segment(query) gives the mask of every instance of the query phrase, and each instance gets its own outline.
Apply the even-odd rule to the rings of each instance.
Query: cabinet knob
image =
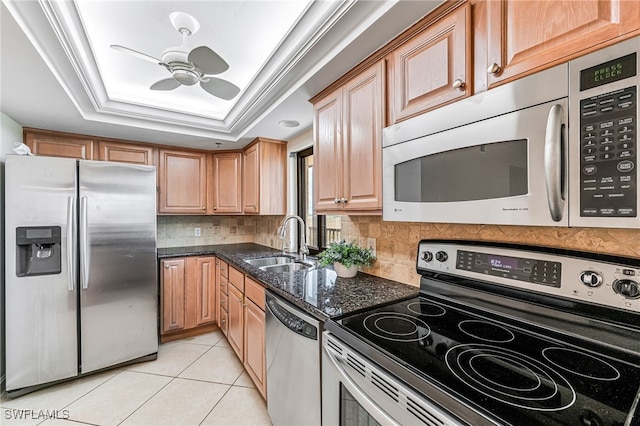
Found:
[[[340,203],[340,199],[336,198],[334,201],[335,205],[336,204]]]
[[[491,74],[498,74],[502,70],[500,66],[496,63],[492,63],[487,69],[487,72]]]
[[[223,319],[222,318],[221,323],[225,323],[226,321],[227,320]]]
[[[342,203],[347,203],[347,199],[345,198],[341,198],[340,201]]]
[[[206,207],[204,206],[203,205],[202,210],[206,210]]]
[[[242,303],[242,299],[239,298],[238,301],[241,305]]]
[[[165,269],[169,269],[170,267],[167,263],[165,266]]]
[[[214,205],[213,210],[217,210],[217,207],[215,206]]]
[[[453,83],[452,87],[455,89],[465,90],[465,84],[462,79],[456,79]]]

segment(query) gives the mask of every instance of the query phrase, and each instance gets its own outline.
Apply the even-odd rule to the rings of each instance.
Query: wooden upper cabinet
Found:
[[[640,28],[640,2],[623,0],[579,1],[568,0],[540,1],[491,0],[487,2],[487,22],[488,62],[476,67],[476,72],[488,72],[489,89],[499,84],[565,61],[601,47],[622,35]]]
[[[314,160],[313,172],[314,176],[313,183],[314,187],[315,207],[316,211],[331,211],[339,208],[342,180],[341,154],[342,124],[342,89],[340,88],[314,104],[314,139],[314,146],[313,150]]]
[[[314,104],[314,182],[315,204],[317,212],[376,212],[382,209],[381,157],[382,129],[384,125],[384,66],[382,60],[347,82],[340,88]]]
[[[88,160],[98,159],[95,151],[95,141],[91,138],[84,138],[80,135],[74,135],[57,132],[30,130],[32,129],[23,129],[23,134],[24,142],[30,149],[34,155],[61,157]]]
[[[243,187],[243,213],[248,214],[279,215],[286,214],[286,142],[262,138],[258,138],[243,151],[242,181]]]
[[[207,153],[194,151],[187,151],[160,149],[159,153],[158,176],[160,188],[159,204],[158,213],[205,214],[207,202]]]
[[[110,141],[101,141],[98,142],[99,160],[104,161],[110,161],[144,165],[154,165],[154,147],[150,145],[141,145]]]
[[[388,117],[388,124],[391,125],[424,112],[465,97],[472,93],[471,40],[471,32],[470,5],[467,3],[437,21],[422,32],[397,48],[388,57],[388,92],[389,96]]]
[[[213,172],[212,173],[212,204],[210,209],[212,213],[219,214],[242,213],[242,152],[227,152],[225,153],[216,153],[211,155]]]

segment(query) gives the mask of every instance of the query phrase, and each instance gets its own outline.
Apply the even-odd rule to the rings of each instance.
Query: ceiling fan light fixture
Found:
[[[183,85],[191,86],[195,84],[199,81],[200,76],[194,71],[181,69],[177,69],[179,70],[174,70],[173,74],[173,78],[179,82]]]
[[[169,17],[170,20],[175,29],[179,32],[187,31],[189,33],[186,35],[193,35],[199,30],[200,24],[195,18],[188,14],[183,12],[172,12]]]

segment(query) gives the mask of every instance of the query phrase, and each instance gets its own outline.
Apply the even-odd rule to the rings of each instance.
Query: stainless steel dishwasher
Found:
[[[269,415],[274,426],[312,425],[317,426],[321,424],[321,409],[320,334],[320,322],[268,290],[266,296],[266,350],[267,372],[267,406]]]

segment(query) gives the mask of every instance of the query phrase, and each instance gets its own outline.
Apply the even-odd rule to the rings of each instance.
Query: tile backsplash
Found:
[[[157,244],[158,248],[188,246],[253,242],[256,234],[256,225],[258,217],[246,216],[157,216]],[[195,237],[195,228],[200,228],[200,237]]]
[[[507,242],[539,245],[640,258],[640,229],[538,227],[398,222],[382,222],[381,216],[342,216],[340,224],[342,238],[366,246],[368,237],[376,239],[377,260],[371,267],[362,269],[367,273],[419,287],[419,277],[415,271],[415,260],[417,256],[417,244],[422,239],[432,238]],[[278,249],[282,249],[282,242],[275,233],[285,216],[158,216],[158,247],[166,247],[253,242]],[[201,228],[201,237],[195,237],[193,230],[197,227]]]
[[[546,246],[630,257],[640,258],[640,229],[583,228],[535,227],[457,224],[416,223],[406,222],[383,222],[379,216],[344,216],[342,220],[342,237],[348,241],[354,241],[365,247],[368,237],[376,238],[377,261],[369,268],[363,269],[366,273],[413,285],[419,286],[419,277],[415,270],[415,261],[417,257],[417,243],[422,239],[431,238],[507,242]]]

